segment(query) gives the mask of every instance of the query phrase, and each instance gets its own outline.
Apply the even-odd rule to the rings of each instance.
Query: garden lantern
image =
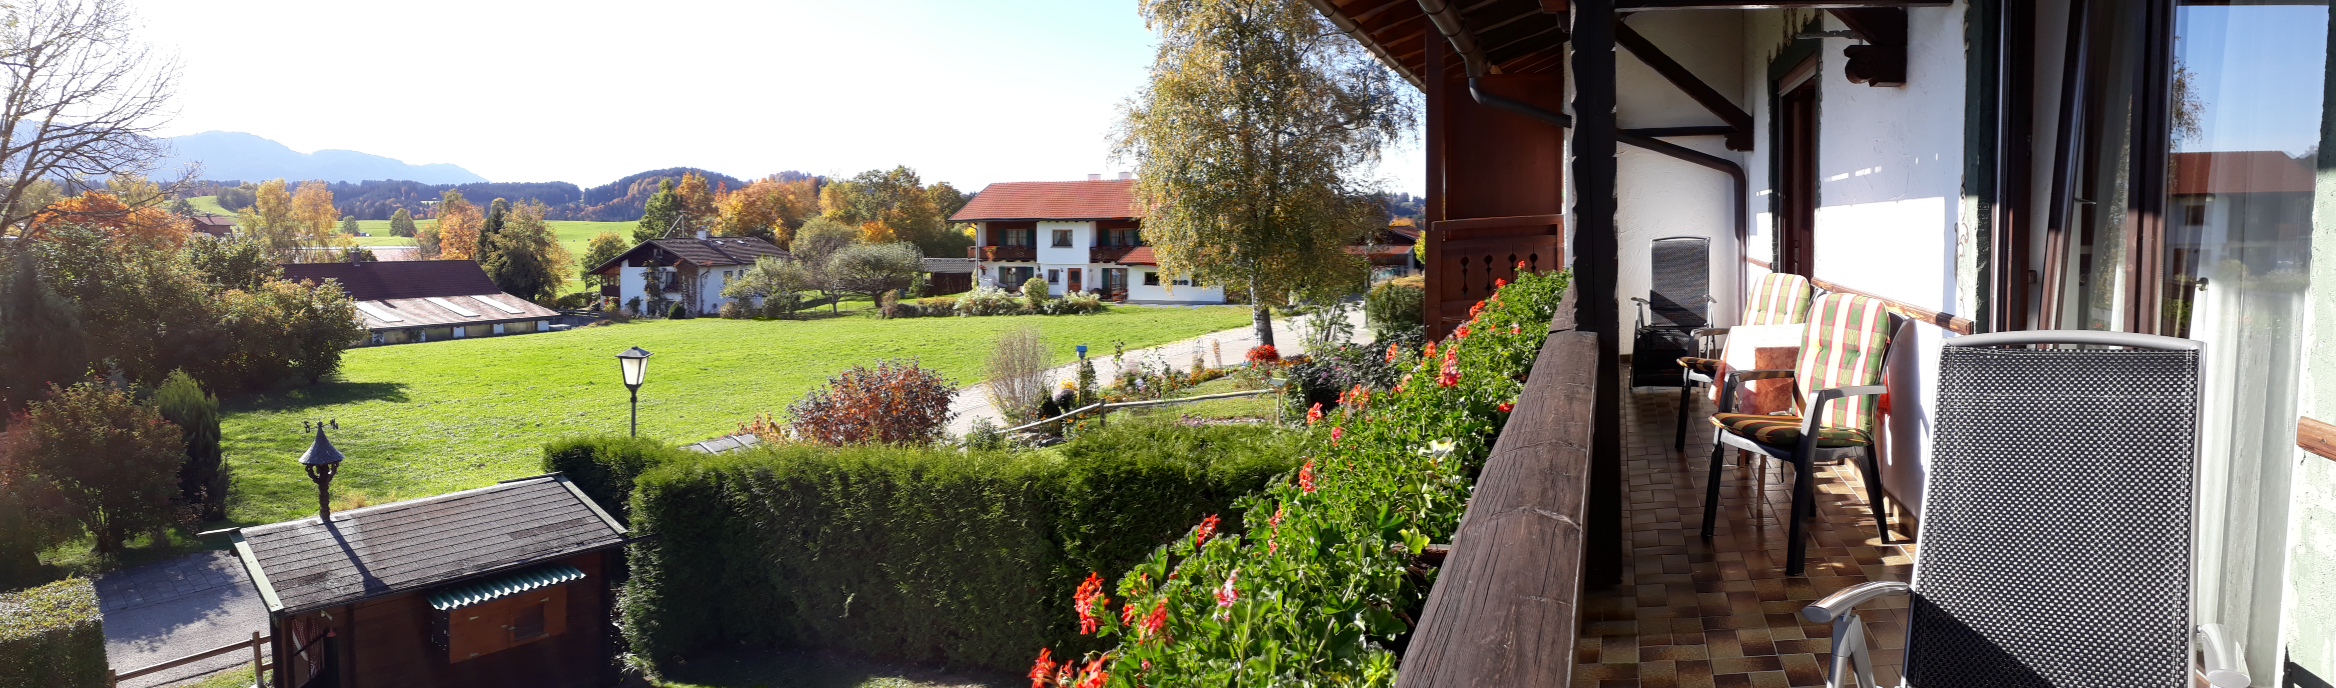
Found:
[[[310,478],[318,487],[320,523],[329,523],[329,484],[337,473],[337,468],[344,459],[343,455],[335,449],[324,433],[325,425],[319,422],[315,427],[315,437],[311,446],[299,459]]]
[[[623,383],[628,389],[631,399],[631,435],[637,437],[637,424],[638,390],[645,380],[646,363],[652,353],[637,347],[633,347],[618,355]]]

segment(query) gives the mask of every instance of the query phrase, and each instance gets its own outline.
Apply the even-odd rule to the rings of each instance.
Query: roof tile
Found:
[[[1145,214],[1136,204],[1135,180],[1100,180],[1092,181],[994,183],[986,187],[970,202],[949,219],[954,222],[1001,220],[1085,220],[1141,218]]]

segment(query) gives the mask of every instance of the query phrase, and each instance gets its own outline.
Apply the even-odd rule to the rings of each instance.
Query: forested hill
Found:
[[[640,172],[587,190],[569,182],[484,182],[460,184],[433,184],[401,180],[372,180],[354,183],[336,182],[327,185],[341,214],[364,220],[387,220],[401,207],[417,218],[433,217],[432,207],[424,202],[438,201],[448,189],[458,191],[469,202],[483,206],[500,197],[516,203],[535,201],[549,206],[548,220],[628,221],[641,219],[646,201],[666,178],[678,181],[683,174],[691,171],[707,178],[710,185],[736,190],[749,183],[732,176],[685,166]],[[200,182],[189,189],[186,196],[217,195],[230,210],[239,209],[241,204],[231,203],[232,189],[258,180]],[[781,181],[809,179],[815,176],[791,170],[773,175]]]

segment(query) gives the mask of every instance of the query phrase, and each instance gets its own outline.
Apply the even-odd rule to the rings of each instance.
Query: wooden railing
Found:
[[[1089,249],[1089,263],[1114,264],[1122,262],[1126,257],[1138,247],[1134,246],[1096,246]]]
[[[987,262],[1026,262],[1035,260],[1035,248],[1031,246],[976,246],[968,248],[969,258]]]
[[[110,670],[108,685],[114,685],[121,681],[150,675],[213,657],[250,648],[252,654],[251,663],[255,685],[266,685],[264,672],[274,667],[263,654],[263,649],[271,641],[271,637],[255,631],[248,640],[240,641],[216,648],[165,661],[157,664],[126,672],[117,673]]]
[[[1468,309],[1491,294],[1499,280],[1514,280],[1519,262],[1535,273],[1563,268],[1564,224],[1563,215],[1543,215],[1446,220],[1434,222],[1425,237],[1427,292],[1423,312],[1429,336],[1439,338],[1469,317]]]
[[[1534,364],[1515,408],[1493,447],[1403,657],[1396,686],[1567,686],[1574,666],[1585,553],[1584,521],[1590,485],[1592,416],[1598,350],[1595,335],[1574,331],[1570,293]]]

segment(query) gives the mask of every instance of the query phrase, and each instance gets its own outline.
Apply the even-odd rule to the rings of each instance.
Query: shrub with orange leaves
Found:
[[[112,194],[100,191],[89,191],[54,204],[34,217],[26,235],[36,237],[57,226],[76,225],[99,229],[113,239],[135,243],[152,248],[175,250],[183,245],[192,230],[190,222],[157,207],[131,208]]]

